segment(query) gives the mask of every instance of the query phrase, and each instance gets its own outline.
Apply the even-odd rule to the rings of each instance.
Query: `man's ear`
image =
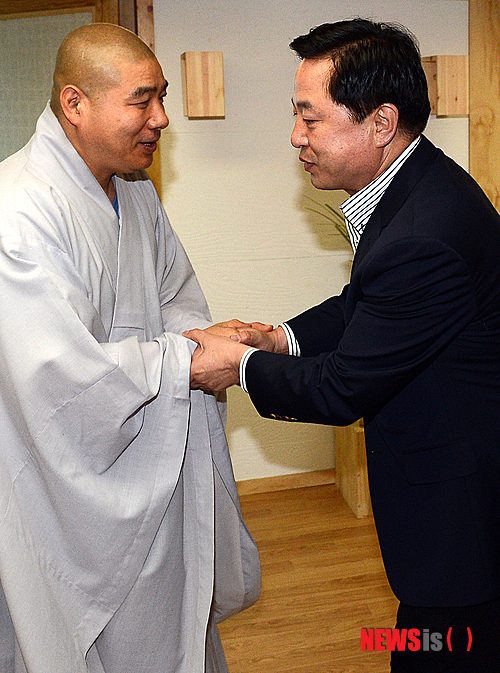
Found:
[[[373,118],[375,126],[376,142],[378,147],[385,147],[390,143],[396,134],[398,129],[399,113],[397,107],[390,103],[384,103],[377,108],[373,113],[374,117]]]
[[[81,115],[87,101],[87,97],[76,85],[67,85],[60,91],[60,103],[62,111],[67,120],[74,126],[78,127],[81,122]]]

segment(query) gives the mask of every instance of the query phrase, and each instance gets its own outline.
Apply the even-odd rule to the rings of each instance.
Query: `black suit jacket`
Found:
[[[300,358],[257,351],[249,359],[245,376],[253,403],[262,415],[291,417],[304,422],[346,425],[364,416],[371,496],[378,533],[388,577],[396,596],[405,603],[423,606],[457,606],[484,602],[500,595],[500,220],[496,211],[470,176],[424,138],[397,174],[367,224],[354,258],[350,283],[338,297],[334,297],[289,321],[302,350]]]

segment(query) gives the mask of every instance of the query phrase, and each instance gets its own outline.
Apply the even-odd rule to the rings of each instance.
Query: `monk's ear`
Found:
[[[68,121],[73,125],[78,127],[81,123],[82,113],[88,100],[87,96],[75,85],[67,85],[60,91],[60,104],[62,112]]]
[[[375,128],[375,134],[376,142],[378,147],[385,147],[390,143],[396,134],[398,129],[399,113],[397,107],[390,103],[386,103],[379,106],[373,113],[373,120]]]

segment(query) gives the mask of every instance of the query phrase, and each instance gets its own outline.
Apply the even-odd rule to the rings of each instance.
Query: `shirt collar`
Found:
[[[389,185],[403,164],[417,147],[421,139],[420,135],[407,147],[383,173],[362,189],[350,197],[339,206],[345,217],[346,225],[353,249],[355,252],[361,236],[369,219]]]

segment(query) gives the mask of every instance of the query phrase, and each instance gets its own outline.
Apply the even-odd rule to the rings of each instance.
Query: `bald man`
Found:
[[[155,55],[134,34],[113,25],[95,24],[72,31],[58,52],[51,102],[40,117],[34,137],[23,149],[0,164],[0,429],[3,438],[0,467],[0,673],[216,673],[228,671],[215,624],[256,601],[259,589],[259,564],[255,545],[242,520],[219,406],[214,396],[190,390],[190,365],[193,343],[181,336],[184,330],[211,326],[208,309],[192,269],[146,173],[162,131],[169,123],[163,107],[167,84]]]

